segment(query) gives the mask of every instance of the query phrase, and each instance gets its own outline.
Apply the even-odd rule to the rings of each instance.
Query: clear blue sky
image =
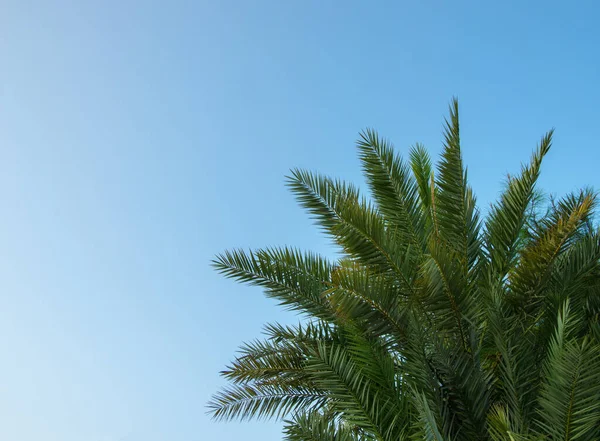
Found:
[[[436,154],[440,148],[442,119],[453,94],[461,100],[464,157],[482,207],[497,195],[506,172],[516,172],[547,128],[556,127],[555,145],[544,167],[543,188],[558,194],[589,184],[600,188],[598,139],[600,58],[600,10],[591,2],[494,2],[170,1],[48,1],[2,0],[0,12],[0,439],[14,441],[122,441],[279,440],[277,423],[213,423],[205,414],[205,403],[222,383],[218,374],[241,342],[258,336],[265,321],[295,321],[257,291],[220,278],[209,266],[210,257],[226,248],[286,244],[328,253],[332,251],[283,186],[283,178],[290,167],[305,167],[361,182],[354,144],[359,129],[372,125],[404,151],[416,141],[424,142]]]

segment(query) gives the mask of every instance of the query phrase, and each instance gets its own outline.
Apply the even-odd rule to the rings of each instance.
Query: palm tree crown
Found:
[[[337,262],[291,248],[269,248],[248,252],[234,250],[215,257],[214,265],[224,276],[264,288],[266,294],[305,317],[299,326],[266,325],[266,339],[243,344],[237,358],[222,373],[231,384],[213,397],[209,411],[218,419],[275,417],[285,419],[284,437],[290,441],[427,440],[447,441],[600,440],[600,234],[591,221],[597,197],[590,189],[573,193],[541,209],[536,185],[542,161],[551,147],[552,130],[544,136],[521,173],[508,179],[506,189],[485,218],[481,217],[462,162],[459,132],[458,103],[453,100],[445,127],[444,148],[435,170],[427,151],[420,144],[412,148],[407,161],[395,153],[391,145],[370,129],[361,134],[357,147],[372,198],[365,198],[350,184],[301,170],[293,170],[287,182],[300,203],[344,252]]]

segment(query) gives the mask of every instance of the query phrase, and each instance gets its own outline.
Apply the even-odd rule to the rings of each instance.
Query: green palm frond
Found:
[[[578,319],[571,316],[568,301],[558,316],[555,335],[550,344],[548,357],[543,369],[544,380],[540,395],[539,425],[541,433],[549,433],[553,440],[575,440],[590,441],[598,439],[598,426],[600,422],[600,346],[586,337],[578,340],[572,331]]]
[[[366,441],[373,438],[363,435],[361,436],[360,432],[347,424],[334,420],[329,415],[316,412],[302,413],[294,415],[293,419],[287,420],[284,429],[285,441]]]
[[[412,274],[404,274],[403,269],[407,268],[399,258],[405,256],[401,251],[404,245],[395,240],[395,234],[386,227],[385,219],[371,204],[360,198],[358,190],[353,187],[323,176],[304,171],[294,170],[288,182],[289,187],[295,193],[298,200],[314,217],[327,233],[331,235],[347,254],[354,257],[363,264],[383,272],[393,272],[404,285],[407,290],[412,289]],[[415,266],[409,266],[414,271]]]
[[[216,257],[212,264],[218,271],[228,277],[246,283],[263,287],[267,296],[277,299],[284,306],[292,310],[303,312],[325,319],[329,319],[333,317],[329,304],[323,293],[329,288],[331,271],[334,267],[324,259],[312,253],[304,253],[288,248],[280,248],[245,252],[241,250],[228,251]]]
[[[522,344],[527,341],[527,336],[522,334],[520,320],[515,320],[508,312],[508,308],[503,306],[503,292],[496,292],[491,295],[491,302],[487,307],[486,337],[490,339],[487,358],[488,368],[493,374],[495,380],[493,388],[496,399],[502,406],[511,422],[510,429],[516,433],[525,430],[527,409],[534,403],[528,400],[529,396],[527,392],[531,386],[529,381],[530,373],[536,371],[531,369],[537,361],[537,354],[530,350],[531,344]]]
[[[388,221],[390,227],[398,236],[396,240],[408,246],[413,245],[413,252],[418,252],[425,244],[422,234],[425,217],[417,202],[418,198],[418,188],[410,169],[394,151],[392,146],[385,140],[380,138],[374,130],[367,130],[361,133],[358,146],[363,167],[371,192],[379,210]]]
[[[237,419],[244,420],[252,418],[257,419],[275,418],[279,419],[292,412],[321,408],[327,401],[327,394],[322,391],[285,384],[266,384],[262,385],[252,384],[234,384],[214,395],[208,405],[210,412],[216,420],[228,420]]]
[[[333,324],[320,320],[315,320],[304,322],[297,325],[282,325],[278,323],[270,323],[265,326],[264,332],[268,339],[275,342],[284,342],[291,343],[302,346],[308,345],[312,347],[319,341],[331,342],[339,340],[339,334],[338,330]]]
[[[529,165],[522,168],[520,176],[509,179],[507,189],[502,195],[499,202],[493,208],[486,223],[486,246],[494,279],[502,280],[513,265],[519,249],[519,240],[522,236],[522,231],[526,224],[527,210],[534,197],[535,186],[538,179],[543,158],[547,154],[551,147],[553,131],[549,131],[542,139],[537,149],[533,154]]]
[[[547,298],[546,316],[549,320],[556,315],[560,307],[568,298],[573,309],[579,311],[584,311],[587,320],[582,321],[581,325],[583,328],[579,331],[585,333],[590,320],[594,320],[600,310],[600,305],[598,301],[600,297],[600,252],[600,233],[592,232],[573,243],[569,249],[559,256],[552,270],[549,292]]]
[[[240,349],[240,355],[221,373],[224,378],[236,384],[243,384],[254,383],[261,384],[276,383],[292,385],[310,385],[310,380],[304,371],[307,349],[312,342],[302,342],[295,340],[279,340],[269,339],[264,341],[257,340],[243,345]]]
[[[417,410],[418,417],[415,421],[415,431],[413,435],[413,440],[434,441],[445,441],[446,439],[442,435],[438,427],[438,423],[430,407],[425,394],[421,393],[415,392],[414,397],[415,406]]]
[[[448,347],[443,340],[438,339],[431,358],[446,403],[454,418],[452,426],[447,428],[453,439],[465,441],[476,438],[485,430],[486,418],[491,402],[491,388],[492,378],[490,374],[484,370],[480,363],[481,358],[476,351],[476,342],[471,342],[472,347],[470,352],[466,352],[460,347]]]
[[[425,258],[421,268],[424,282],[425,303],[424,308],[435,317],[435,326],[439,329],[454,330],[459,336],[466,348],[467,331],[464,316],[472,312],[472,297],[466,288],[465,275],[461,272],[453,254],[447,247],[434,242],[430,246],[431,254]]]
[[[320,344],[307,364],[307,370],[313,374],[315,382],[318,388],[326,390],[334,397],[331,406],[337,412],[343,414],[343,419],[350,424],[361,427],[367,432],[372,434],[378,439],[383,440],[384,428],[380,426],[380,419],[383,415],[378,412],[378,408],[373,401],[374,397],[371,382],[361,373],[360,368],[352,359],[345,348],[340,345],[330,345]]]
[[[424,212],[429,214],[428,217],[431,217],[432,201],[432,194],[434,190],[431,186],[433,174],[432,162],[428,152],[422,144],[417,144],[410,149],[410,165],[418,188],[420,199],[420,203]]]
[[[460,139],[458,107],[458,102],[455,98],[450,105],[450,119],[446,121],[445,142],[440,162],[438,166],[438,177],[436,183],[439,189],[436,199],[435,210],[436,221],[439,229],[441,239],[456,253],[455,258],[462,267],[465,274],[478,257],[479,249],[479,230],[480,224],[473,194],[467,183],[467,174],[463,166]]]
[[[551,272],[553,265],[563,252],[567,250],[593,212],[595,204],[595,195],[584,193],[577,196],[570,195],[561,200],[556,208],[547,219],[540,222],[539,230],[534,233],[534,239],[522,250],[520,260],[511,279],[511,289],[517,302],[521,303],[526,310],[532,306],[538,305],[542,297],[544,288],[550,279]]]
[[[360,323],[373,335],[394,335],[396,341],[401,343],[406,335],[405,311],[408,300],[393,282],[388,275],[370,271],[358,265],[345,265],[335,270],[332,276],[333,286],[329,292],[331,304],[335,307],[338,315]]]
[[[509,414],[506,409],[499,405],[497,405],[490,410],[488,421],[488,430],[490,438],[490,441],[546,441],[547,439],[546,435],[532,434],[522,434],[515,431]]]

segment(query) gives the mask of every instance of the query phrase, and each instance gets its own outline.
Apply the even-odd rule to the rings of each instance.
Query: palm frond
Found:
[[[280,419],[293,412],[304,411],[321,408],[327,402],[327,394],[323,391],[300,387],[294,385],[276,384],[266,384],[262,385],[252,384],[233,384],[214,395],[208,405],[209,412],[216,420],[230,420],[237,419],[241,420],[256,419],[266,419],[271,418]]]
[[[527,210],[534,197],[535,186],[539,176],[543,158],[547,154],[551,147],[553,131],[551,129],[542,139],[537,149],[533,154],[529,165],[522,167],[521,173],[518,177],[510,178],[506,190],[502,195],[498,204],[493,207],[486,223],[486,247],[495,280],[502,280],[513,265],[519,249],[519,240],[522,236],[522,230],[526,226]]]
[[[343,248],[346,253],[363,264],[383,272],[394,272],[407,290],[412,290],[412,280],[414,276],[414,266],[409,266],[413,274],[405,274],[402,270],[406,268],[400,258],[405,256],[401,251],[404,245],[397,242],[394,233],[386,228],[386,221],[379,212],[363,199],[361,200],[358,191],[353,187],[320,175],[298,170],[294,170],[288,182],[289,186],[296,195],[299,202],[314,216],[317,221],[336,241]]]
[[[438,178],[436,182],[439,191],[436,195],[435,215],[441,239],[456,253],[456,258],[466,274],[477,258],[479,250],[479,230],[480,224],[473,194],[467,183],[467,173],[463,166],[460,139],[458,102],[455,98],[450,105],[450,119],[446,121],[445,140],[444,147],[438,167]]]
[[[424,212],[431,216],[430,212],[432,208],[432,195],[433,189],[431,185],[433,173],[432,162],[428,152],[422,144],[417,144],[410,149],[410,164],[417,186],[422,207]]]
[[[567,301],[558,317],[555,335],[549,347],[548,357],[544,369],[544,380],[540,395],[539,427],[542,433],[549,433],[553,440],[577,440],[588,441],[597,440],[600,434],[600,347],[588,338],[576,339],[571,331],[578,318],[572,318]]]
[[[525,309],[539,304],[542,291],[550,279],[552,267],[559,257],[573,242],[593,211],[595,204],[595,195],[583,192],[578,195],[570,195],[561,200],[556,208],[548,218],[540,222],[538,231],[534,232],[534,239],[522,250],[520,260],[510,281],[512,291],[517,302],[523,304]]]
[[[328,345],[321,343],[307,364],[306,370],[313,374],[314,382],[319,389],[326,390],[332,398],[331,407],[337,412],[343,414],[343,419],[350,424],[361,427],[367,432],[373,434],[377,439],[384,440],[385,428],[380,426],[380,420],[383,415],[379,411],[379,407],[375,401],[371,383],[361,372],[359,367],[352,359],[345,348],[340,345]]]
[[[308,313],[323,319],[333,319],[333,314],[326,297],[322,294],[330,287],[330,277],[333,265],[317,255],[310,253],[301,253],[296,250],[288,248],[268,249],[245,252],[241,250],[228,251],[216,257],[212,264],[222,274],[238,281],[263,287],[267,296],[278,300],[280,304],[292,310]]]
[[[296,414],[291,420],[287,420],[284,429],[284,439],[287,441],[367,441],[370,437],[366,435],[361,436],[359,431],[342,421],[336,421],[329,415],[314,411],[313,412]]]
[[[356,264],[337,267],[332,276],[332,287],[329,293],[332,306],[336,308],[336,312],[338,316],[347,318],[359,323],[372,335],[380,336],[385,335],[393,335],[400,344],[406,335],[405,313],[408,301],[389,275],[377,273]]]
[[[413,252],[418,252],[425,244],[425,239],[422,234],[425,219],[418,200],[418,191],[416,183],[407,164],[403,162],[400,156],[394,153],[393,148],[386,140],[380,138],[374,130],[368,129],[361,133],[357,143],[364,172],[370,189],[379,210],[388,221],[390,226],[398,236],[397,240],[407,246],[413,245]]]
[[[415,422],[415,431],[413,437],[414,440],[432,441],[443,441],[447,438],[443,437],[438,426],[435,416],[431,410],[425,394],[417,392],[415,392],[414,397],[415,406],[418,414],[418,418]]]

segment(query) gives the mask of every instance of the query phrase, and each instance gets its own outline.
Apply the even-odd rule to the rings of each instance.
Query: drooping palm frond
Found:
[[[593,220],[597,194],[588,188],[544,205],[537,184],[543,160],[551,147],[553,131],[547,133],[518,175],[509,178],[505,189],[485,219],[481,220],[462,159],[457,101],[453,99],[445,128],[443,152],[435,170],[427,151],[419,143],[410,150],[407,162],[373,130],[365,130],[356,144],[372,200],[360,194],[355,186],[314,173],[293,169],[287,183],[299,202],[340,248],[343,256],[336,262],[288,248],[270,248],[254,251],[230,251],[216,257],[213,264],[223,275],[259,287],[286,308],[301,314],[305,321],[296,326],[267,325],[265,338],[244,344],[235,360],[221,373],[230,384],[214,396],[208,407],[216,419],[285,418],[285,438],[291,441],[387,441],[422,440],[453,441],[588,441],[600,439],[600,231]]]

